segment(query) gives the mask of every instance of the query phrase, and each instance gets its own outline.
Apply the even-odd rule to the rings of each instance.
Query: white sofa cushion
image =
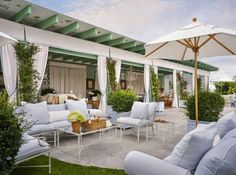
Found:
[[[148,103],[148,120],[153,121],[154,114],[156,109],[157,109],[157,103],[155,102],[150,102],[152,103]]]
[[[69,115],[70,111],[68,110],[63,110],[59,111],[48,111],[49,115],[49,123],[60,121],[67,120],[67,116]]]
[[[224,141],[228,139],[236,138],[236,128],[233,129],[226,133],[222,139],[222,141]]]
[[[66,108],[65,104],[50,104],[52,105],[47,105],[48,112],[49,111],[59,111],[66,110]]]
[[[42,102],[34,104],[28,103],[23,106],[23,110],[27,118],[28,118],[36,122],[35,124],[47,124],[48,122],[48,117],[47,104],[45,100],[44,102]]]
[[[236,138],[231,138],[233,139],[228,139],[220,143],[206,153],[200,162],[195,172],[195,175],[235,175],[236,173],[236,155]]]
[[[85,100],[86,99],[82,99],[78,101],[68,100],[66,100],[66,108],[70,111],[74,111],[78,110],[86,116],[88,116],[88,113],[87,104]]]
[[[146,103],[138,102],[134,102],[132,107],[130,117],[132,118],[136,118],[143,119],[147,117],[148,115],[148,104]]]
[[[141,126],[141,120],[136,118],[126,117],[122,117],[117,119],[117,124],[122,124],[134,126]]]
[[[233,113],[229,113],[231,114],[226,115],[218,120],[216,127],[217,129],[217,134],[220,135],[221,138],[223,138],[226,133],[236,127],[236,123],[235,125],[233,118],[231,118],[235,116],[235,113],[233,116]]]
[[[181,140],[175,147],[170,155],[164,160],[166,161],[177,166],[193,171],[195,170],[199,162],[204,155],[208,150],[212,148],[212,146],[216,131],[215,126],[216,126],[215,122],[210,124],[205,126],[206,127],[197,128],[191,131],[184,136]]]

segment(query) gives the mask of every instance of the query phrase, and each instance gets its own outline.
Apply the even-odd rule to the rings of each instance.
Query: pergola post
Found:
[[[178,103],[177,92],[177,81],[176,74],[176,70],[173,70],[173,98],[172,107],[176,107],[174,108],[178,107]]]

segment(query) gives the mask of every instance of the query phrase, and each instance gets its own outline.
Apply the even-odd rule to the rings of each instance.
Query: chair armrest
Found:
[[[131,111],[129,112],[125,112],[121,114],[118,114],[118,118],[125,117],[130,117]]]
[[[124,166],[125,172],[129,175],[191,175],[190,171],[189,171],[185,169],[171,164],[167,162],[154,157],[140,152],[135,151],[131,151],[126,157],[124,161]]]

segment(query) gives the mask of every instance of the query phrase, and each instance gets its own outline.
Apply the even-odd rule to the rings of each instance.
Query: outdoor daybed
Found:
[[[217,123],[213,122],[213,123],[207,125],[201,126],[187,133],[175,147],[170,155],[163,160],[157,158],[140,152],[134,151],[130,152],[126,157],[124,162],[125,172],[129,175],[235,175],[236,173],[236,113],[232,112],[221,118]]]

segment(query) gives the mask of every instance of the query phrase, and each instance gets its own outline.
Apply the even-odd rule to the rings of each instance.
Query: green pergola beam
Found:
[[[118,48],[124,49],[128,49],[136,46],[136,41],[132,41],[119,45],[115,46]]]
[[[134,47],[127,49],[127,50],[135,52],[137,51],[141,51],[145,50],[144,47],[144,45],[142,44],[140,45],[136,45],[138,46]]]
[[[116,38],[118,39],[114,39],[109,41],[103,42],[103,44],[111,46],[115,46],[118,45],[126,43],[125,42],[125,38]]]
[[[122,61],[122,65],[133,66],[133,67],[144,68],[144,65],[142,64],[135,63],[126,61]]]
[[[63,49],[51,47],[49,48],[49,52],[60,54],[73,56],[77,57],[81,57],[91,59],[97,59],[97,56],[95,55],[84,53],[77,52]]]
[[[87,39],[92,38],[97,36],[97,29],[96,28],[92,28],[92,29],[87,30],[79,33],[74,36],[81,38],[82,39]]]
[[[90,39],[92,40],[92,41],[100,43],[108,41],[112,39],[112,34],[110,33],[106,34]]]
[[[35,25],[35,27],[42,29],[45,29],[50,27],[58,23],[59,23],[59,19],[58,15],[54,15],[42,21]]]
[[[19,22],[23,20],[24,18],[32,13],[32,7],[33,6],[29,5],[27,6],[20,11],[10,18],[10,20],[17,22]]]
[[[136,53],[143,54],[145,54],[145,50],[139,50],[141,51],[136,51]]]
[[[79,23],[77,22],[73,22],[75,23],[72,23],[56,31],[57,32],[63,34],[67,34],[79,29]]]

